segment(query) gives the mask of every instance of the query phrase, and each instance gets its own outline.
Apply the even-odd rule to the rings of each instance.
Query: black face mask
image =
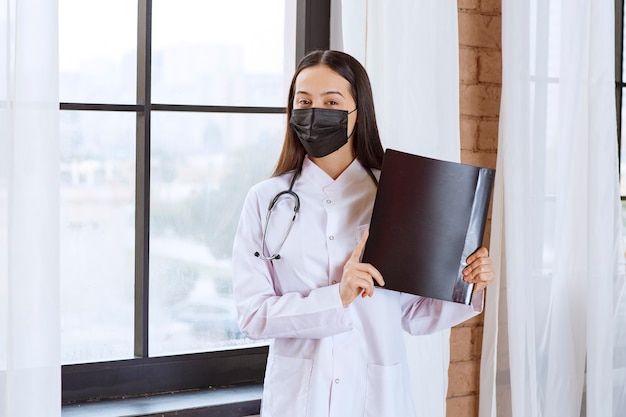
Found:
[[[351,112],[333,109],[315,108],[308,108],[306,109],[293,109],[291,115],[289,124],[295,131],[300,141],[309,155],[318,158],[326,156],[337,150],[347,143],[348,137],[347,131],[348,121],[348,115],[357,109]]]

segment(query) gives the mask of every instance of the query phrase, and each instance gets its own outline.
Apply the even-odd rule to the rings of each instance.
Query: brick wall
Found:
[[[498,137],[498,124],[501,88],[501,0],[458,0],[460,85],[460,115],[461,161],[465,163],[495,168]],[[447,405],[447,417],[478,417],[479,372],[483,325],[483,314],[452,329],[451,338],[451,356]],[[488,221],[485,244],[488,247],[490,226]]]

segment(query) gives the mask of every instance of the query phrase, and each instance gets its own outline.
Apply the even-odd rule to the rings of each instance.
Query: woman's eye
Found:
[[[303,105],[307,105],[311,102],[309,100],[301,99],[297,101],[297,104],[303,106]]]
[[[334,106],[339,104],[338,102],[331,100],[327,103],[330,105]]]

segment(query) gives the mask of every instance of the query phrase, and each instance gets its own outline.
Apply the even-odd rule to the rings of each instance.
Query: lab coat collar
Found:
[[[349,166],[340,174],[338,178],[334,180],[323,170],[309,159],[308,155],[306,155],[303,162],[301,177],[307,181],[311,181],[322,189],[329,191],[336,188],[343,189],[353,183],[360,180],[365,176],[369,175],[356,157]]]

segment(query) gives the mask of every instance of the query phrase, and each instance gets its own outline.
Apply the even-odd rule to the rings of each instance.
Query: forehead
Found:
[[[338,91],[344,94],[350,94],[351,90],[350,83],[343,77],[326,65],[316,65],[302,70],[298,75],[295,82],[295,89],[296,93],[300,93],[305,92],[311,94],[320,94],[329,91]]]

